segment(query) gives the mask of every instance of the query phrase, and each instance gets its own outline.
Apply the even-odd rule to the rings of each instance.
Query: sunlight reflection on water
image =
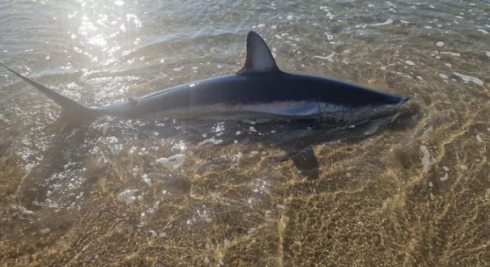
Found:
[[[91,62],[96,62],[103,65],[108,65],[115,62],[122,53],[128,53],[132,50],[119,51],[122,49],[121,41],[126,42],[127,32],[131,32],[137,35],[137,29],[143,26],[137,15],[134,13],[138,2],[134,2],[131,6],[122,1],[88,1],[80,0],[76,2],[83,8],[79,11],[74,11],[68,15],[69,23],[73,29],[69,29],[68,33],[77,43],[74,51],[90,58]],[[134,44],[137,45],[139,39],[135,39]]]

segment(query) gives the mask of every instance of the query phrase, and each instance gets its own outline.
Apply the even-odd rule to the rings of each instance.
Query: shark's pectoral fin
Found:
[[[268,72],[273,71],[279,71],[275,61],[269,48],[265,42],[256,32],[250,31],[247,37],[247,56],[246,61],[244,67],[236,74],[240,75],[244,75],[252,73]]]

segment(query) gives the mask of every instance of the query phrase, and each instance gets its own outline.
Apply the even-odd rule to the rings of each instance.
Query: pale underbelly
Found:
[[[334,122],[355,122],[384,111],[393,109],[394,105],[376,107],[376,108],[371,107],[353,108],[341,105],[337,105],[313,101],[300,101],[296,102],[290,101],[271,103],[261,104],[246,104],[232,105],[220,104],[205,106],[189,107],[185,107],[146,114],[138,117],[143,119],[158,120],[164,118],[187,119],[222,120],[263,119],[325,119]]]

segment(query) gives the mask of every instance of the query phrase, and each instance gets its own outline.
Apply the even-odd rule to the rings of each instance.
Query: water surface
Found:
[[[245,61],[245,41],[248,30],[255,30],[267,40],[282,70],[323,75],[414,98],[394,113],[355,127],[333,127],[312,122],[272,122],[266,123],[231,121],[132,121],[101,118],[87,128],[66,132],[55,122],[60,108],[8,72],[0,70],[0,262],[6,266],[486,266],[490,259],[490,170],[488,145],[490,141],[490,4],[486,1],[376,2],[350,0],[324,1],[169,1],[9,0],[0,2],[0,61],[83,104],[98,107],[187,82],[237,72]]]

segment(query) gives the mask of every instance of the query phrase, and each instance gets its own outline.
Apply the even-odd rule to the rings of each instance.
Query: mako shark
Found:
[[[62,107],[62,115],[67,114],[69,119],[86,122],[90,122],[101,116],[112,116],[130,119],[134,118],[149,119],[170,118],[211,119],[215,118],[226,119],[252,119],[276,117],[291,119],[329,118],[335,121],[349,122],[364,118],[381,111],[393,108],[405,102],[411,98],[377,91],[365,87],[323,77],[283,72],[278,68],[269,48],[265,42],[257,33],[250,31],[247,37],[247,53],[245,65],[237,74],[210,78],[158,91],[142,97],[98,108],[88,108],[20,74],[0,63],[4,67],[37,89]]]

